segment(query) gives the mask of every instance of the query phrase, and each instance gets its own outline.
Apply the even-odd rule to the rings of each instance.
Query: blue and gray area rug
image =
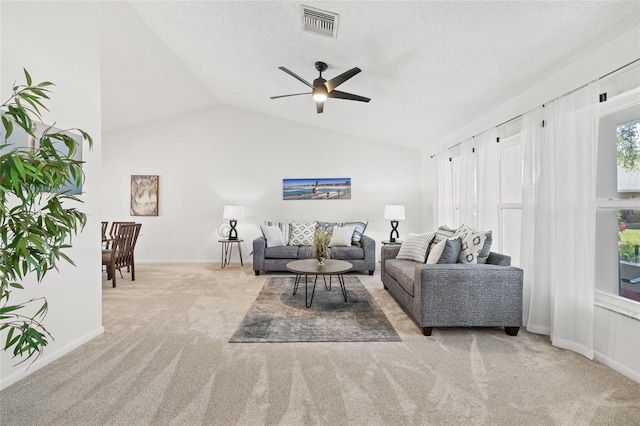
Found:
[[[303,278],[296,295],[292,295],[295,277],[269,277],[255,302],[230,340],[231,343],[288,342],[399,342],[401,339],[381,309],[356,276],[344,276],[349,302],[345,302],[337,280],[334,276],[331,291],[326,290],[321,276],[319,277],[311,307],[305,308],[305,286]],[[309,295],[312,287],[312,277],[309,277]]]

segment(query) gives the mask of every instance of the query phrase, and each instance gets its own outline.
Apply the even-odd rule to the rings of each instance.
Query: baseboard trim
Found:
[[[42,357],[32,364],[29,363],[30,361],[25,362],[23,369],[14,373],[3,379],[0,379],[0,391],[19,381],[43,367],[63,356],[105,332],[104,327],[100,326],[100,327],[60,348],[58,350],[51,352],[47,352],[45,347],[45,352]]]
[[[632,370],[632,369],[620,363],[597,351],[594,351],[594,359],[609,367],[631,379],[639,383],[640,383],[640,372]]]

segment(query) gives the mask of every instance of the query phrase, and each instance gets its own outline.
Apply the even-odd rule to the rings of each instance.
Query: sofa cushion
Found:
[[[290,259],[297,259],[299,250],[298,246],[281,246],[277,247],[269,247],[265,248],[265,258]]]
[[[335,226],[342,227],[344,223],[338,222],[328,222],[316,221],[316,231],[321,232],[330,236],[332,235],[333,229]]]
[[[411,260],[422,263],[426,262],[428,248],[436,233],[423,233],[421,234],[409,233],[406,239],[402,245],[396,258],[401,259]]]
[[[351,226],[336,226],[333,230],[331,236],[329,246],[333,248],[340,246],[345,246],[347,247],[352,245],[352,238],[355,228]]]
[[[269,226],[261,225],[260,227],[263,234],[266,240],[267,247],[277,247],[286,245],[281,229],[277,226]]]
[[[352,245],[348,246],[341,246],[331,247],[332,258],[349,261],[350,260],[360,259],[364,259],[364,249],[359,246]]]
[[[314,247],[310,245],[306,245],[304,246],[300,246],[297,253],[297,259],[311,259],[316,257],[313,248]]]
[[[294,246],[312,245],[313,243],[316,227],[316,222],[306,222],[302,223],[298,222],[292,222],[291,226],[290,245]]]
[[[431,248],[427,260],[426,264],[446,264],[457,263],[461,248],[461,242],[460,238],[456,237],[454,238],[448,238],[441,241]]]
[[[362,236],[363,236],[367,226],[369,220],[364,220],[360,221],[353,221],[345,222],[342,226],[354,226],[355,230],[352,239],[352,243],[356,245],[360,245],[361,243],[360,241]]]
[[[414,297],[414,279],[416,266],[416,262],[409,260],[393,258],[395,259],[387,259],[385,262],[385,274],[387,274],[394,278],[399,284],[410,296]]]

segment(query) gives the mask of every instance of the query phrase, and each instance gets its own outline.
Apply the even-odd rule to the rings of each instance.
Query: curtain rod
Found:
[[[640,57],[614,70],[609,72],[598,78],[588,83],[570,91],[563,94],[547,102],[543,103],[543,105],[553,102],[558,99],[562,97],[566,96],[592,83],[603,79],[636,63],[640,61]],[[524,113],[520,114],[505,121],[493,127],[498,128],[507,124],[520,118],[525,114],[537,108],[537,107]],[[430,156],[431,159],[442,153],[460,145],[469,139],[466,139],[462,141],[457,143]],[[489,129],[486,130],[470,138],[474,138],[488,131]]]

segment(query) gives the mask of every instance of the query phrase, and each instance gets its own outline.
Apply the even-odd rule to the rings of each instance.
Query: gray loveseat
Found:
[[[314,254],[311,246],[294,246],[289,245],[277,247],[267,247],[265,236],[260,236],[253,241],[253,268],[257,276],[262,271],[287,271],[286,264],[294,260],[314,258]],[[347,261],[354,265],[351,271],[367,271],[369,275],[373,275],[376,265],[375,242],[372,238],[362,235],[360,239],[360,245],[355,245],[340,247],[331,247],[332,258]]]
[[[508,335],[516,336],[522,323],[522,293],[523,273],[522,269],[510,266],[511,257],[491,251],[485,264],[427,264],[405,259],[396,259],[401,245],[387,245],[382,247],[381,256],[381,276],[383,285],[420,328],[425,336],[430,336],[434,327],[464,327],[468,326],[503,327]]]

